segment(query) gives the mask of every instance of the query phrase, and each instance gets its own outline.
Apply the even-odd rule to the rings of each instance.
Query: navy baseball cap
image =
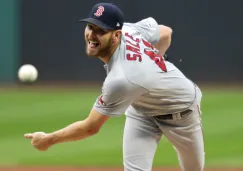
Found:
[[[93,24],[107,30],[118,30],[122,28],[124,21],[124,15],[122,11],[116,5],[112,3],[98,3],[93,6],[89,14],[88,18],[82,19],[78,21],[83,22],[85,22]]]

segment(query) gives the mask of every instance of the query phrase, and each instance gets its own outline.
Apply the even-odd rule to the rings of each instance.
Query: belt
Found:
[[[164,120],[172,120],[173,119],[173,115],[175,114],[165,114],[166,115],[162,115],[154,116],[154,118]],[[188,109],[184,111],[179,113],[175,113],[178,115],[180,115],[181,118],[186,115],[190,113],[192,110]]]

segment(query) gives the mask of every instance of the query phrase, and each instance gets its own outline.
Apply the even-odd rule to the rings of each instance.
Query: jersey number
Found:
[[[167,72],[167,70],[166,66],[164,62],[164,58],[160,55],[155,53],[153,48],[151,44],[148,42],[142,39],[142,40],[144,44],[147,48],[144,49],[144,53],[149,56],[151,60],[155,61],[156,64],[160,67],[162,71]],[[139,51],[140,51],[140,47],[136,47],[136,48],[129,45],[128,46],[127,44],[126,49],[134,52],[136,53],[132,55],[134,56],[132,56],[129,54],[126,55],[127,59],[128,60],[132,60],[134,61],[138,59],[140,63],[142,60],[142,59],[141,55]]]
[[[152,51],[145,48],[144,51],[145,54],[149,56],[151,60],[154,60],[156,64],[160,67],[162,71],[167,72],[167,69],[165,64],[164,59],[161,55],[154,53],[154,51]],[[152,45],[148,42],[144,40],[142,40],[145,46],[152,49],[153,50],[153,49]]]

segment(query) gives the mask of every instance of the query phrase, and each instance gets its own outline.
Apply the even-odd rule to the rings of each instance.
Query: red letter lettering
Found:
[[[148,42],[142,39],[143,42],[146,47],[149,47],[153,49],[152,45]]]
[[[126,42],[138,48],[140,48],[139,43],[134,44],[132,43],[128,40],[126,40]]]
[[[140,63],[142,60],[141,55],[137,54],[133,54],[132,58],[130,54],[127,54],[126,56],[128,60],[137,60],[138,57]]]
[[[125,33],[125,36],[129,37],[129,38],[138,43],[139,43],[139,39],[137,37],[135,41],[134,38],[130,35],[127,33]]]
[[[140,49],[135,48],[129,45],[126,45],[126,50],[129,50],[138,54],[142,54],[140,52]]]

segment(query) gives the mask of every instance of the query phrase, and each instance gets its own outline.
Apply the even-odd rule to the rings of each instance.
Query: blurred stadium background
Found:
[[[0,166],[20,166],[51,165],[70,166],[122,166],[122,136],[124,120],[124,116],[112,119],[106,124],[98,135],[82,141],[57,145],[45,153],[41,153],[33,149],[27,140],[22,137],[25,132],[42,131],[50,132],[63,127],[74,121],[85,118],[89,112],[96,98],[100,93],[100,88],[106,75],[101,61],[86,57],[83,32],[85,26],[77,21],[87,16],[93,4],[100,1],[91,0],[87,1],[77,0],[0,0],[0,17],[1,21],[0,34],[0,145]],[[202,108],[205,137],[206,167],[223,167],[230,168],[243,167],[243,83],[243,53],[242,49],[243,41],[243,1],[235,0],[230,2],[226,0],[216,1],[206,0],[202,1],[180,0],[161,1],[155,0],[146,1],[134,0],[110,0],[118,5],[124,11],[126,22],[135,22],[143,18],[152,16],[160,23],[173,27],[173,34],[172,45],[168,51],[169,60],[182,70],[186,76],[193,80],[201,87],[203,94]],[[155,166],[178,167],[176,154],[172,147],[167,140],[163,139],[156,154],[154,164]],[[20,66],[27,63],[35,65],[39,72],[39,78],[37,82],[31,85],[21,85],[17,79],[17,71]]]

